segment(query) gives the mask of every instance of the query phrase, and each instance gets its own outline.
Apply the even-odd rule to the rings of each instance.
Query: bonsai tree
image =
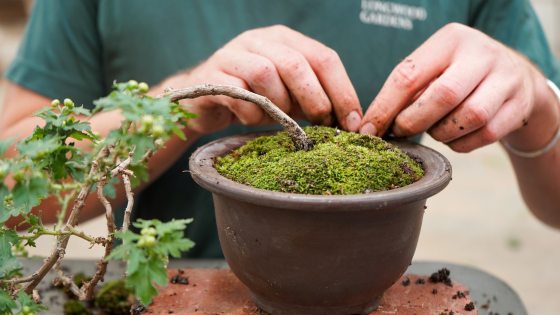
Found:
[[[139,220],[131,224],[140,230],[139,235],[129,229],[134,200],[134,187],[147,178],[147,163],[154,153],[165,145],[165,141],[174,134],[185,141],[182,129],[193,116],[179,105],[178,100],[216,94],[226,95],[256,103],[286,128],[298,149],[309,149],[312,145],[301,128],[290,118],[264,97],[235,87],[203,85],[177,90],[169,91],[158,97],[147,96],[148,85],[132,80],[126,83],[115,83],[113,92],[95,102],[95,109],[91,111],[66,98],[63,102],[56,100],[35,115],[44,120],[44,125],[36,127],[32,135],[15,144],[8,140],[0,141],[0,155],[4,156],[7,150],[16,150],[17,154],[11,158],[2,157],[0,164],[0,314],[33,314],[44,309],[36,287],[50,270],[54,270],[57,276],[55,280],[81,300],[93,300],[95,289],[104,276],[109,260],[118,259],[127,261],[125,282],[142,304],[148,305],[157,293],[156,285],[165,285],[167,281],[166,268],[169,256],[176,257],[193,246],[193,242],[184,237],[184,230],[191,219],[175,220],[164,223],[157,220]],[[97,263],[95,273],[91,278],[78,283],[60,267],[70,237],[82,238],[92,245],[104,246],[104,254]],[[89,194],[95,194],[105,209],[105,216],[108,231],[106,235],[89,235],[77,227],[78,218]],[[28,275],[21,274],[22,266],[17,256],[26,256],[26,248],[35,246],[35,241],[42,236],[55,237],[56,244],[39,269]],[[105,137],[100,137],[92,128],[86,119],[100,112],[119,110],[123,117],[120,128],[113,130]],[[121,225],[117,227],[114,217],[115,210],[108,198],[114,197],[116,185],[123,185],[127,200]],[[47,198],[55,198],[57,207],[57,221],[53,228],[48,228],[41,222],[40,205]],[[18,217],[21,223],[12,228],[5,226],[9,219]],[[115,239],[121,239],[121,244],[114,248]],[[25,229],[25,233],[18,233],[17,229]]]

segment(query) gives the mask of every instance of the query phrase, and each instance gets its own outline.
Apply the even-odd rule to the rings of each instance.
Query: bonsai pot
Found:
[[[421,162],[426,174],[421,179],[407,186],[391,190],[355,195],[309,195],[269,191],[255,188],[232,181],[220,175],[213,166],[216,157],[223,156],[254,138],[257,134],[223,138],[199,148],[190,158],[190,171],[195,181],[213,194],[219,237],[225,258],[234,274],[248,287],[255,303],[264,310],[272,314],[367,314],[376,308],[383,294],[405,271],[411,262],[419,236],[426,199],[442,190],[451,179],[451,167],[447,159],[437,152],[422,145],[404,142],[394,143],[408,154]]]

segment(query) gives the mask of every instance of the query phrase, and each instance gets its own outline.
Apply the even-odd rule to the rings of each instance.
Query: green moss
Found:
[[[316,126],[305,128],[306,133],[314,142],[314,148],[309,151],[297,151],[288,135],[284,131],[272,136],[265,136],[257,138],[227,155],[216,160],[215,166],[220,174],[237,182],[258,188],[275,191],[299,193],[304,194],[332,195],[355,194],[393,189],[411,184],[423,176],[424,172],[420,164],[415,161],[399,149],[379,138],[341,131],[333,128]]]
[[[77,300],[69,300],[64,303],[63,307],[63,311],[65,315],[90,315],[93,313],[89,311],[88,311],[86,307],[83,304],[83,303]]]
[[[121,315],[130,314],[130,310],[134,300],[133,292],[129,289],[125,287],[124,279],[120,279],[107,282],[101,287],[97,293],[95,299],[95,303],[98,308],[108,314]]]

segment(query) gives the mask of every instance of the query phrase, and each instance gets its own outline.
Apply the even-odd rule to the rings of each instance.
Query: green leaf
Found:
[[[26,306],[29,307],[32,312],[37,313],[45,310],[48,309],[44,306],[36,303],[29,295],[22,291],[19,291],[17,295],[17,301],[20,306],[20,310],[21,309]]]
[[[11,207],[8,207],[5,201],[6,197],[10,195],[10,192],[7,186],[2,183],[0,183],[0,225],[1,225],[8,220],[11,216]]]
[[[14,301],[9,293],[5,291],[0,288],[0,314],[4,315],[5,314],[13,314],[13,312],[17,307],[17,305],[15,301]]]
[[[115,184],[116,186],[119,182],[119,178],[117,177],[112,177],[103,188],[103,194],[108,198],[112,199],[116,197],[116,191]]]
[[[177,135],[181,140],[186,141],[186,137],[183,131],[177,125],[173,125],[172,129],[171,129],[175,135]]]
[[[41,158],[52,152],[57,150],[62,143],[60,137],[53,135],[40,139],[28,139],[22,142],[18,143],[17,148],[20,154],[32,158]]]
[[[84,140],[82,139],[94,140],[95,138],[87,133],[78,131],[74,131],[68,136],[71,138],[75,139],[79,141]]]
[[[0,231],[0,279],[8,276],[14,272],[21,269],[21,265],[16,258],[12,253],[12,246],[19,242],[19,238],[17,234],[14,230],[10,230],[2,228]]]
[[[168,233],[172,233],[176,231],[184,231],[186,228],[187,224],[189,224],[193,222],[193,218],[188,218],[190,219],[174,219],[168,222],[163,223],[159,221],[152,225],[154,225],[158,234],[158,235],[162,235],[162,236]]]
[[[175,232],[173,237],[169,237],[169,240],[165,240],[165,238],[160,239],[158,243],[157,250],[164,252],[164,256],[171,256],[177,258],[181,257],[182,252],[187,251],[193,247],[194,247],[195,243],[189,239],[183,238],[183,231]]]
[[[140,237],[139,235],[129,230],[123,232],[116,232],[115,237],[123,241],[121,244],[114,248],[110,255],[107,258],[107,260],[126,260],[130,261],[128,258],[134,250],[139,250],[135,243]]]
[[[134,188],[138,186],[143,182],[147,182],[149,179],[149,174],[146,165],[139,163],[134,163],[129,166],[129,170],[133,172],[135,176],[130,178],[132,187]]]
[[[89,109],[85,108],[82,106],[78,107],[74,107],[73,112],[78,115],[91,116],[91,111]]]
[[[151,303],[152,299],[157,293],[154,283],[162,286],[167,284],[167,278],[166,267],[162,260],[158,258],[147,259],[140,254],[139,250],[130,257],[127,270],[126,286],[134,291],[135,296],[145,305],[149,305]]]
[[[28,180],[25,180],[16,184],[12,191],[14,204],[15,207],[21,207],[26,214],[35,206],[39,205],[41,201],[48,196],[48,191],[49,185],[47,179],[40,177],[33,177]]]

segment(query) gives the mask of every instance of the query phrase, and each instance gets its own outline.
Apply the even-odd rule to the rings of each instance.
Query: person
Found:
[[[337,125],[346,130],[380,136],[390,133],[404,138],[425,132],[459,152],[468,152],[495,142],[506,145],[525,201],[534,214],[549,225],[560,227],[560,162],[557,138],[560,121],[559,100],[547,82],[560,83],[560,64],[552,55],[536,16],[528,0],[437,2],[419,0],[291,1],[174,1],[154,2],[146,0],[115,1],[95,0],[72,1],[36,1],[19,53],[6,75],[8,83],[0,121],[0,137],[22,137],[29,134],[38,121],[31,114],[49,104],[51,99],[69,97],[86,106],[109,92],[113,81],[140,80],[154,86],[150,92],[155,96],[166,88],[178,88],[201,83],[227,84],[242,87],[266,96],[287,113],[315,124]],[[179,217],[195,217],[186,234],[198,244],[188,255],[192,257],[221,257],[209,194],[198,187],[184,171],[193,148],[224,135],[269,127],[264,113],[253,104],[220,96],[210,96],[188,101],[184,105],[198,116],[185,129],[189,141],[170,140],[150,163],[151,182],[140,188],[134,212],[135,217],[167,219]],[[103,113],[90,120],[94,130],[103,134],[120,123],[118,113]],[[82,219],[92,218],[102,212],[96,203],[88,203]],[[54,219],[48,207],[43,206],[44,221]]]

